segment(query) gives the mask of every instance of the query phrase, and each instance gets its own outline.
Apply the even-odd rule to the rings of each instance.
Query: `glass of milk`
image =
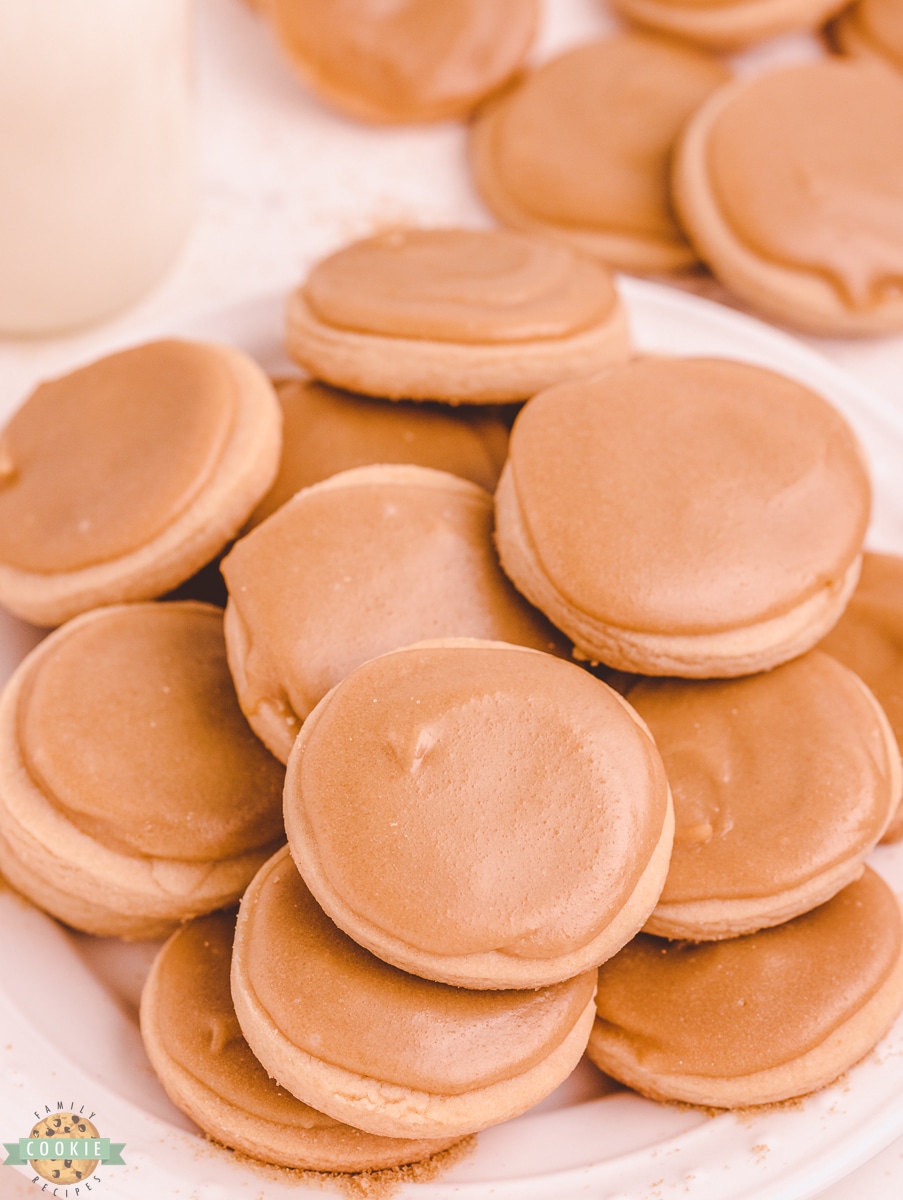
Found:
[[[194,206],[194,163],[189,56],[189,0],[0,0],[0,336],[50,333],[99,320],[140,295],[170,264],[188,229]]]

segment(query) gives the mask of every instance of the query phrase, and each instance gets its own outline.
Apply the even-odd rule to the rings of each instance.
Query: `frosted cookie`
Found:
[[[319,97],[351,116],[374,122],[410,122],[433,121],[466,115],[485,96],[500,87],[519,68],[532,43],[538,20],[538,0],[424,0],[395,0],[389,5],[376,0],[268,0],[265,8],[281,44],[297,72]]]
[[[859,0],[844,10],[829,28],[830,41],[843,53],[859,57],[872,58],[889,65],[898,71],[903,71],[903,9],[897,0]]]
[[[880,705],[857,676],[828,655],[813,651],[769,672],[730,681],[647,680],[637,683],[626,696],[649,727],[663,759],[675,803],[675,841],[668,875],[659,903],[645,926],[647,932],[671,938],[710,940],[736,936],[786,921],[823,903],[862,873],[864,859],[881,838],[899,802],[903,780],[897,744]]]
[[[848,424],[826,401],[800,384],[761,368],[717,359],[649,359],[612,370],[599,378],[552,388],[533,399],[520,413],[512,431],[509,456],[496,495],[497,541],[503,567],[520,590],[588,655],[622,671],[701,678],[743,675],[779,664],[812,647],[838,619],[856,583],[870,507],[870,485],[861,450]]]
[[[391,403],[341,391],[309,379],[285,379],[275,384],[283,412],[283,450],[279,471],[274,484],[253,513],[248,525],[257,525],[300,490],[347,469],[373,464],[409,464],[435,468],[469,479],[488,491],[494,491],[507,452],[508,430],[499,416],[489,411],[400,402]]]
[[[117,353],[37,388],[0,434],[0,602],[24,619],[40,624],[57,624],[97,605],[158,597],[192,575],[233,537],[275,478],[280,452],[280,411],[269,379],[247,356],[229,347],[165,340]]]
[[[303,491],[235,545],[221,566],[230,592],[224,620],[229,659],[240,704],[254,730],[276,756],[285,762],[300,725],[329,689],[369,658],[429,637],[462,636],[502,640],[567,654],[568,642],[516,593],[499,567],[492,540],[493,498],[469,481],[427,468],[379,465],[342,473]]]
[[[731,77],[726,68],[706,53],[651,35],[626,33],[573,49],[542,65],[481,112],[472,130],[471,157],[476,184],[488,206],[508,226],[552,235],[613,266],[630,271],[651,272],[674,270],[696,263],[696,255],[673,216],[668,188],[671,150],[682,126],[707,96]]]
[[[621,697],[579,667],[552,656],[500,643],[448,639],[402,649],[364,664],[327,695],[302,728],[289,760],[284,796],[286,829],[293,860],[319,903],[345,933],[386,961],[417,975],[471,988],[537,987],[568,978],[610,957],[642,926],[657,901],[667,870],[673,827],[671,800],[661,761],[647,730]]]
[[[612,0],[612,7],[622,16],[665,34],[673,35],[713,50],[738,50],[746,46],[781,35],[815,29],[844,6],[845,0]]]
[[[226,662],[220,610],[187,602],[115,606],[85,614],[53,633],[24,660],[7,685],[0,702],[0,871],[30,900],[73,927],[98,935],[148,938],[166,935],[178,922],[235,902],[261,863],[282,840],[281,801],[283,771],[252,734],[237,705]]]
[[[317,264],[288,302],[286,346],[291,357],[317,377],[342,388],[391,399],[440,400],[453,404],[521,401],[549,384],[595,372],[630,356],[625,313],[608,271],[590,260],[542,238],[503,231],[435,229],[396,231],[353,243]]]
[[[731,1108],[780,1101],[822,1088],[863,1057],[885,1033],[903,1005],[903,930],[898,900],[879,876],[867,868],[863,876],[822,906],[787,923],[745,937],[710,943],[668,942],[643,934],[600,969],[596,1019],[588,1048],[589,1057],[606,1073],[652,1098]]]
[[[829,58],[738,80],[713,95],[689,122],[678,147],[673,174],[673,194],[680,219],[699,254],[723,284],[768,317],[820,335],[875,335],[903,328],[903,177],[899,151],[903,138],[903,79],[869,61]]]
[[[858,585],[842,617],[820,646],[859,675],[881,704],[899,745],[903,748],[903,558],[866,552]],[[882,840],[894,841],[903,836],[903,812],[898,812]]]
[[[341,1123],[299,1101],[270,1078],[245,1041],[236,1017],[230,989],[230,971],[235,918],[230,914],[215,914],[194,921],[175,932],[158,954],[141,995],[141,1032],[149,1058],[173,1103],[195,1121],[212,1139],[263,1161],[287,1167],[336,1172],[379,1169],[413,1162],[448,1148],[453,1140],[413,1140],[379,1137]]]
[[[294,867],[286,850],[262,867],[244,896],[237,926],[232,967],[232,994],[243,1034],[268,1073],[299,1098],[340,1121],[388,1137],[449,1138],[476,1131],[519,1114],[543,1098],[568,1076],[583,1054],[594,1016],[595,972],[587,972],[565,982],[530,991],[482,992],[441,985],[408,975],[380,961],[343,934],[318,907]]]

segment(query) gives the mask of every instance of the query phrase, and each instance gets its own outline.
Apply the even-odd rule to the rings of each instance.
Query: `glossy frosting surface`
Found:
[[[392,479],[332,487],[302,493],[237,544],[222,565],[231,598],[250,640],[244,668],[247,684],[242,697],[246,711],[282,692],[291,710],[303,716],[334,685],[368,658],[426,638],[453,636],[478,637],[527,644],[539,649],[564,648],[564,640],[518,595],[500,569],[492,543],[492,500],[479,489],[436,473],[423,482]]]
[[[549,61],[524,81],[504,102],[494,134],[494,163],[501,185],[521,209],[539,219],[562,225],[619,231],[683,242],[668,199],[669,154],[682,125],[712,90],[729,79],[729,73],[712,55],[651,35],[629,33],[580,47]]]
[[[230,972],[235,916],[220,912],[188,923],[173,936],[162,953],[158,968],[154,1021],[167,1054],[185,1070],[229,1103],[261,1118],[299,1129],[341,1128],[340,1123],[299,1101],[270,1078],[245,1041],[235,1014],[230,987]]]
[[[594,971],[553,986],[523,991],[474,991],[422,980],[387,965],[357,945],[333,925],[314,902],[286,851],[270,860],[260,871],[241,912],[247,923],[247,973],[257,998],[282,1033],[292,1042],[316,1058],[365,1076],[442,1095],[457,1095],[520,1074],[542,1060],[565,1039],[593,995]]]
[[[769,672],[732,681],[643,680],[630,690],[627,697],[649,726],[665,764],[675,806],[675,843],[662,901],[671,902],[769,896],[805,882],[825,870],[868,851],[878,840],[896,803],[885,739],[873,706],[852,673],[825,654],[814,651]]]
[[[903,748],[903,559],[897,556],[868,553],[864,556],[861,577],[855,593],[839,622],[819,646],[857,673],[874,693],[884,709],[899,743]]]
[[[332,326],[368,334],[464,343],[501,343],[568,336],[607,319],[617,299],[610,276],[602,267],[566,248],[533,236],[503,231],[435,229],[395,231],[354,243],[316,264],[303,287],[305,298],[319,319]]]
[[[221,611],[204,605],[154,603],[108,609],[102,618],[62,629],[52,650],[27,674],[18,712],[19,745],[27,771],[44,795],[84,832],[126,852],[187,861],[229,858],[280,840],[282,768],[253,735],[239,708],[226,662]]]
[[[499,417],[426,403],[386,402],[341,391],[313,380],[280,380],[276,388],[283,414],[283,449],[278,478],[252,515],[250,524],[256,525],[301,489],[344,470],[375,463],[407,463],[443,470],[468,479],[493,492],[507,452],[508,431]]]
[[[425,118],[459,110],[502,83],[521,60],[532,38],[538,13],[535,0],[408,0],[268,0],[268,11],[283,42],[315,82],[320,81],[334,94],[345,95],[349,102],[363,102],[371,116],[397,120]]]
[[[212,347],[167,340],[118,353],[39,387],[12,418],[0,438],[0,562],[38,574],[75,570],[114,559],[147,544],[184,512],[212,474],[229,436],[236,411],[235,385],[227,367]]]
[[[640,1059],[645,1069],[663,1073],[732,1079],[787,1063],[813,1049],[854,1014],[876,993],[892,971],[901,954],[901,922],[897,900],[882,879],[867,868],[863,876],[821,907],[782,925],[740,938],[700,944],[660,939],[642,934],[600,968],[597,1010],[608,1036],[615,1035]]]
[[[661,835],[667,807],[667,787],[657,750],[617,696],[581,668],[553,657],[510,647],[414,647],[367,663],[342,683],[314,716],[302,746],[298,743],[286,778],[285,813],[300,807],[325,875],[346,906],[404,942],[429,953],[455,955],[495,951],[515,957],[552,958],[585,945],[612,920],[630,896]]]
[[[707,157],[711,188],[723,217],[740,240],[768,260],[815,272],[832,283],[844,305],[866,311],[903,287],[903,81],[877,63],[833,58],[777,70],[757,78],[717,114],[709,134]]]
[[[534,552],[554,587],[581,611],[622,628],[670,634],[697,634],[737,628],[784,613],[843,577],[859,553],[869,516],[870,485],[851,429],[828,403],[801,385],[760,368],[720,360],[640,360],[589,381],[555,387],[533,398],[517,418],[512,434],[509,460],[521,513]]]

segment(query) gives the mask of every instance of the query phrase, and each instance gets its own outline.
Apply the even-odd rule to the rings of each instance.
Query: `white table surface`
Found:
[[[347,240],[398,223],[487,225],[492,223],[473,190],[465,167],[465,133],[459,124],[387,130],[360,126],[329,112],[303,91],[283,60],[267,27],[242,0],[196,0],[197,131],[199,163],[198,219],[180,255],[163,280],[138,303],[101,326],[56,337],[0,341],[0,416],[13,409],[38,377],[60,373],[112,347],[138,341],[161,330],[175,330],[192,316],[261,294],[289,290],[320,255]],[[804,339],[903,410],[903,335],[869,341],[846,342],[811,338]],[[600,0],[546,0],[546,15],[537,50],[538,59],[578,41],[606,32],[612,26]],[[903,1193],[903,1138],[857,1172],[822,1194],[822,1200],[850,1200],[864,1194],[871,1200],[899,1200]],[[752,56],[752,62],[810,55],[815,47],[805,39],[786,39]],[[0,1180],[2,1198],[40,1195],[12,1171]]]

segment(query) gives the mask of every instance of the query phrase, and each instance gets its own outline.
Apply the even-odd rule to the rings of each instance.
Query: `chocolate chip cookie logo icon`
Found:
[[[4,1166],[18,1166],[29,1164],[35,1173],[31,1182],[42,1185],[41,1189],[62,1200],[71,1200],[91,1194],[103,1180],[95,1173],[100,1165],[125,1165],[122,1156],[125,1143],[111,1143],[108,1138],[102,1138],[93,1120],[95,1113],[73,1103],[68,1106],[59,1100],[54,1108],[45,1105],[43,1115],[39,1109],[34,1112],[35,1121],[28,1136],[4,1145],[7,1152]]]

